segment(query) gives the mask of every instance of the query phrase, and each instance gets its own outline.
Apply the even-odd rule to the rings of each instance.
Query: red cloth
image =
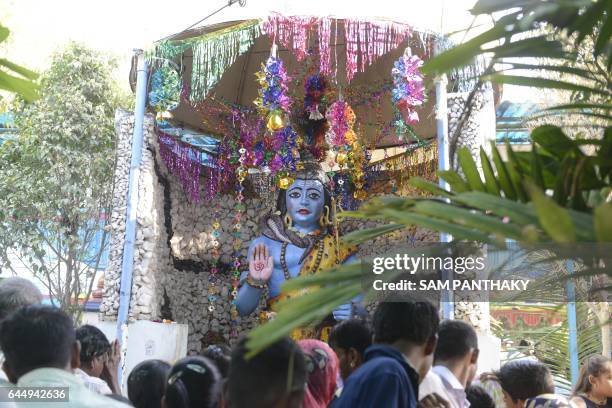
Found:
[[[307,363],[308,375],[307,387],[304,399],[304,408],[326,408],[331,401],[336,390],[336,380],[338,376],[339,368],[339,362],[337,357],[333,350],[325,343],[321,341],[312,339],[299,340],[299,345],[303,352]]]

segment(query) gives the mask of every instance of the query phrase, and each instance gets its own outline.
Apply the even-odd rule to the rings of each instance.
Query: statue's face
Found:
[[[323,184],[317,180],[303,180],[297,179],[286,191],[286,200],[287,212],[290,216],[296,225],[307,228],[314,228],[318,227],[320,215],[322,215],[325,203]]]

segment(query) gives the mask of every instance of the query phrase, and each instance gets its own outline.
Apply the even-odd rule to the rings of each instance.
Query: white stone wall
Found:
[[[482,175],[482,166],[480,158],[480,150],[482,146],[487,154],[491,153],[490,141],[495,140],[496,122],[493,94],[491,89],[486,88],[476,93],[472,103],[472,111],[464,124],[458,140],[456,153],[461,147],[468,147],[476,163],[477,167]],[[490,320],[488,296],[482,294],[478,299],[471,299],[467,298],[455,299],[455,318],[466,321],[483,333],[488,333],[490,329]],[[467,93],[454,93],[448,94],[449,126],[449,141],[459,123],[463,110],[467,108],[466,103],[468,97]],[[452,167],[457,171],[459,162],[455,158],[451,158]]]
[[[152,117],[146,115],[144,125],[144,139],[138,189],[139,197],[137,216],[137,233],[135,242],[133,280],[129,317],[132,320],[153,320],[160,318],[160,279],[169,269],[169,253],[164,225],[163,202],[163,189],[158,180],[155,170],[154,152],[157,150]],[[101,319],[116,319],[119,303],[119,291],[125,231],[126,204],[131,154],[131,141],[134,123],[132,113],[124,111],[117,111],[116,116],[118,164],[115,173],[115,180],[112,219],[112,236],[110,245],[109,262],[105,275],[105,284],[103,300],[100,310]]]
[[[476,93],[472,101],[472,110],[470,115],[464,124],[457,144],[457,150],[462,147],[468,147],[470,150],[476,162],[478,168],[481,169],[480,156],[479,152],[481,145],[489,154],[490,150],[490,145],[489,141],[495,140],[495,112],[493,104],[493,95],[491,89],[486,89]],[[449,129],[449,142],[453,135],[463,111],[466,107],[466,102],[468,97],[468,93],[448,93]],[[454,163],[453,168],[457,169],[457,161],[451,158],[451,163]]]

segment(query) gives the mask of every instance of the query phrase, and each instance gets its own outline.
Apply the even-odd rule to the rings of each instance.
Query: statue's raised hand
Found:
[[[273,258],[270,254],[268,248],[265,244],[257,244],[254,249],[252,255],[249,259],[249,274],[252,279],[259,281],[267,281],[270,279],[274,265]]]

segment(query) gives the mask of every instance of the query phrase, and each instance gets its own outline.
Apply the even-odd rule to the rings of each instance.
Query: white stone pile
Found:
[[[233,246],[236,209],[236,200],[234,196],[227,194],[211,200],[196,205],[188,201],[179,184],[172,183],[171,204],[171,212],[173,228],[173,235],[170,241],[172,255],[179,259],[186,259],[211,261],[213,257],[211,250],[215,241],[220,242],[221,262],[228,263],[233,262],[232,254],[234,250]],[[243,202],[247,209],[242,212],[241,220],[240,237],[241,242],[240,251],[242,257],[246,257],[249,243],[258,233],[259,219],[268,212],[274,203],[267,203],[261,200],[247,198]],[[220,225],[220,235],[217,239],[212,235],[214,231],[213,225],[217,220]],[[218,218],[214,215],[218,207]]]

